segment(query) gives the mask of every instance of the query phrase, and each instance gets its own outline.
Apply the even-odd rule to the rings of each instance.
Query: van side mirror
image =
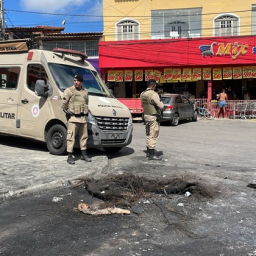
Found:
[[[37,80],[35,86],[35,93],[38,97],[39,96],[47,98],[48,94],[48,85],[46,85],[44,80]]]

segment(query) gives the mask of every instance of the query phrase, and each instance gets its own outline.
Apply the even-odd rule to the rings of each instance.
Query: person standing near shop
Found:
[[[81,74],[76,74],[73,81],[73,85],[65,90],[63,95],[62,104],[62,108],[66,115],[68,121],[67,136],[67,147],[68,157],[67,162],[70,164],[75,164],[75,162],[72,154],[75,143],[75,138],[77,133],[79,132],[79,141],[81,152],[81,160],[88,161],[86,162],[91,162],[91,159],[87,155],[86,148],[87,150],[87,141],[88,137],[87,126],[88,106],[89,100],[88,95],[88,91],[82,87],[83,82],[83,78]]]
[[[251,100],[252,97],[251,96],[247,90],[244,90],[244,97],[243,95],[244,100]]]
[[[146,133],[146,139],[147,155],[149,160],[161,160],[161,158],[155,155],[155,149],[156,143],[158,139],[159,134],[160,126],[161,111],[164,107],[163,103],[160,100],[159,95],[155,92],[156,86],[156,80],[154,79],[150,79],[147,83],[147,89],[141,93],[140,98],[141,98],[144,116]]]
[[[222,113],[224,119],[225,113],[225,109],[227,105],[228,96],[227,95],[225,89],[223,89],[221,93],[219,95],[219,106],[218,119],[221,113]]]

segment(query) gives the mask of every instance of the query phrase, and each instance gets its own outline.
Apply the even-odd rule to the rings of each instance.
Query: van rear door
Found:
[[[12,134],[16,134],[16,128],[20,124],[16,122],[17,118],[17,108],[19,97],[18,78],[19,78],[20,68],[18,67],[0,67],[0,123],[0,131]]]

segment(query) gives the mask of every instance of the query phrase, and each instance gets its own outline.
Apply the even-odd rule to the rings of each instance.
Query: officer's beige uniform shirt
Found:
[[[87,116],[85,115],[83,116],[71,116],[69,120],[68,119],[67,139],[67,152],[72,154],[75,143],[75,137],[77,133],[78,131],[79,133],[79,141],[80,149],[82,150],[86,150],[87,148],[87,141],[88,137],[87,126]],[[70,98],[72,97],[72,92],[70,88],[67,88],[64,92],[62,102],[62,107],[64,110],[68,110]],[[88,93],[87,96],[88,98]]]

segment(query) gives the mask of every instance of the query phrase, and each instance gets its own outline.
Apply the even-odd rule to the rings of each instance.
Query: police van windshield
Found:
[[[80,67],[64,65],[60,64],[53,63],[49,63],[49,67],[52,75],[55,81],[55,82],[60,90],[63,91],[67,88],[73,85],[73,80],[75,75],[80,73],[83,77],[83,87],[87,89],[89,95],[95,95],[103,97],[113,97],[106,86],[103,82],[99,75],[96,71],[91,70]]]

